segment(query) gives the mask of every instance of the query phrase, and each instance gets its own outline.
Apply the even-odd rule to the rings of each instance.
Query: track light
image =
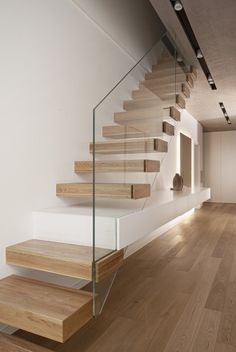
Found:
[[[202,59],[203,57],[203,55],[200,49],[198,49],[196,55],[198,59]]]
[[[207,80],[208,78],[208,82],[211,84],[214,84],[214,81],[211,75],[209,73]]]
[[[210,70],[201,50],[199,44],[188,17],[183,5],[180,0],[169,0],[174,11],[179,20],[186,35],[192,47],[202,69],[206,77],[207,80],[210,73]],[[213,91],[217,89],[216,85],[214,81],[212,82],[213,81],[209,82],[208,82],[210,87]]]
[[[231,125],[232,124],[230,119],[226,110],[223,102],[219,102],[220,107],[226,120],[228,124],[229,125]]]
[[[175,11],[180,11],[184,8],[183,7],[182,3],[178,0],[176,0],[174,6]]]

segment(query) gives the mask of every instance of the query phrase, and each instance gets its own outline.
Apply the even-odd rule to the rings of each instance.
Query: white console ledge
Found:
[[[202,188],[197,190],[187,190],[179,192],[175,192],[167,190],[156,191],[149,200],[127,202],[127,206],[124,207],[124,203],[120,206],[111,206],[108,201],[100,201],[96,202],[96,246],[105,248],[116,249],[120,249],[130,245],[140,239],[151,234],[154,231],[163,225],[192,209],[197,207],[210,198],[210,188]],[[34,233],[34,238],[93,246],[93,221],[91,204],[82,204],[77,206],[71,206],[44,210],[33,213]]]

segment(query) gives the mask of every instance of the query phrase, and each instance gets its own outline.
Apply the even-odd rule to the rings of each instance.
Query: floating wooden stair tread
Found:
[[[175,80],[175,79],[183,81],[186,79],[186,73],[184,73],[181,69],[181,72],[176,72],[176,75],[174,71],[173,73],[167,71],[165,75],[160,75],[158,71],[154,72],[152,72],[146,73],[145,77],[146,81],[149,80],[153,80],[157,79],[161,82],[166,82],[166,83],[170,82],[174,82]]]
[[[96,197],[108,198],[129,199],[136,199],[145,198],[150,196],[150,184],[141,184],[107,183],[96,183]],[[93,193],[93,183],[68,183],[66,184],[57,184],[57,196],[64,197],[92,197]]]
[[[168,143],[162,139],[156,138],[149,138],[151,139],[146,138],[142,139],[120,140],[116,141],[98,142],[95,145],[95,153],[102,154],[122,154],[141,153],[164,152],[168,152]],[[91,142],[90,147],[90,152],[93,153],[93,145]]]
[[[68,339],[92,318],[92,294],[87,292],[75,289],[67,288],[13,275],[4,279],[0,280],[0,321],[5,324],[16,327],[41,336],[60,342],[64,342]]]
[[[127,124],[131,122],[137,122],[138,120],[145,121],[149,119],[162,120],[160,119],[169,117],[180,120],[180,112],[173,106],[167,108],[152,107],[134,110],[132,110],[124,112],[119,112],[114,114],[114,122],[118,124]]]
[[[70,244],[48,241],[38,240],[34,239],[8,247],[6,250],[6,260],[7,264],[15,265],[21,267],[38,270],[88,280],[92,280],[92,271],[93,251],[92,247]],[[123,251],[112,251],[108,249],[96,248],[95,252],[96,258],[96,281],[98,282],[116,270],[122,265],[123,259]]]
[[[151,74],[155,75],[155,77],[164,77],[170,75],[181,74],[185,74],[186,72],[179,66],[175,67],[177,68],[171,67],[166,67],[164,68],[157,65],[153,65]]]
[[[161,104],[162,103],[160,98],[156,96],[157,97],[145,99],[136,99],[128,100],[124,101],[123,106],[124,110],[131,111],[129,110],[134,110],[147,108],[156,107],[160,106]]]
[[[160,172],[160,162],[157,160],[106,160],[104,161],[96,161],[95,166],[95,172],[151,172]],[[93,170],[93,161],[75,161],[75,173],[91,173]],[[119,127],[124,127],[122,126],[116,126]]]
[[[17,337],[16,336],[0,333],[0,352],[52,352],[52,351],[34,344],[30,342]]]
[[[118,125],[104,126],[102,131],[103,137],[107,138],[116,139],[127,139],[138,138],[155,137],[159,137],[163,135],[163,128],[162,121],[158,122],[157,124],[155,120],[149,120],[149,121],[141,123],[131,123],[131,127],[130,125]]]
[[[167,85],[159,86],[155,86],[147,88],[145,86],[145,88],[150,90],[153,93],[158,96],[162,99],[162,96],[174,94],[175,92],[179,94],[180,93],[182,93],[185,97],[189,98],[190,96],[190,92],[189,85],[186,83],[180,83],[182,84],[177,84],[172,87],[170,87]],[[140,86],[143,87],[143,85]]]
[[[138,90],[132,91],[132,95],[133,101],[146,106],[153,106],[158,102],[156,101],[161,101],[164,106],[163,102],[166,102],[165,106],[168,106],[173,105],[174,101],[181,109],[186,107],[185,106],[185,101],[181,94],[178,94],[172,93],[172,96],[168,95],[166,97],[162,96],[158,96],[157,94],[142,86],[143,87]],[[126,110],[131,110],[130,108],[128,109],[126,105],[125,106]]]
[[[178,108],[183,109],[187,108],[186,107],[186,102],[182,95],[180,94],[173,94],[171,95],[163,96],[162,99],[162,101],[169,105],[169,104],[173,104],[174,100]]]
[[[168,87],[170,90],[170,87],[174,87],[175,85],[180,84],[187,82],[187,76],[185,75],[181,75],[181,76],[174,77],[176,76],[170,77],[170,76],[164,79],[165,78],[154,78],[140,82],[140,86],[144,85],[146,88],[150,88],[151,89],[154,87]]]
[[[163,129],[164,133],[165,133],[170,136],[174,136],[175,132],[175,127],[171,124],[166,121],[163,121]]]

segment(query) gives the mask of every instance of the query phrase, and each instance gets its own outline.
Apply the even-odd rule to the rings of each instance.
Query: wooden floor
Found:
[[[47,341],[34,336],[19,332],[18,334],[38,343],[55,351],[66,352],[204,352],[236,352],[236,205],[214,204],[207,204],[201,209],[196,211],[195,214],[127,259],[118,276],[103,312],[99,319],[92,321],[64,345],[57,344],[51,341]]]

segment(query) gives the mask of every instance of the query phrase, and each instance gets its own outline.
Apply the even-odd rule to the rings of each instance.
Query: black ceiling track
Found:
[[[180,22],[193,49],[202,69],[212,90],[216,90],[217,88],[213,79],[206,61],[203,55],[199,44],[193,30],[186,13],[182,4],[180,1],[173,0],[169,0]],[[178,3],[178,8],[177,6]]]

